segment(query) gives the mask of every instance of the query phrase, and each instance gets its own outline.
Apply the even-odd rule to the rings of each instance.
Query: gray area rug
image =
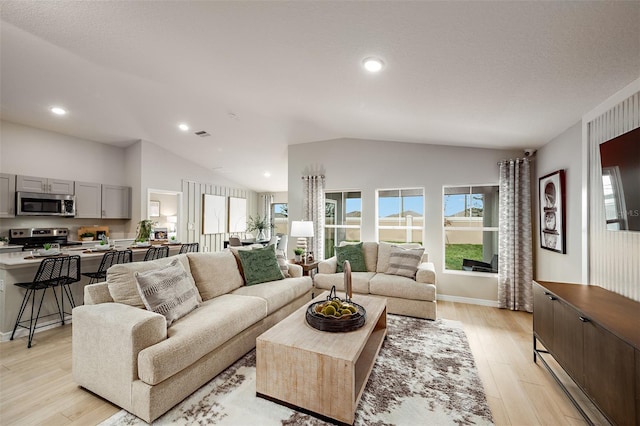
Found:
[[[388,335],[381,349],[358,407],[354,424],[366,426],[401,425],[491,425],[492,418],[465,334],[460,322],[448,320],[431,321],[399,316],[388,315]],[[255,396],[255,349],[153,423],[157,425],[187,425],[202,424],[235,425],[324,425],[330,424],[316,418]],[[122,410],[101,424],[101,426],[124,425],[143,425],[147,423]]]

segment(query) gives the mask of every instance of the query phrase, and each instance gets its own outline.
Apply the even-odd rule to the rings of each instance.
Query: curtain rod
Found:
[[[497,162],[497,165],[500,165],[505,163],[514,162],[529,162],[533,160],[533,158],[518,158],[514,159],[504,159]]]
[[[323,178],[324,180],[325,176],[323,175],[311,175],[307,176],[302,176],[301,179],[306,179]]]

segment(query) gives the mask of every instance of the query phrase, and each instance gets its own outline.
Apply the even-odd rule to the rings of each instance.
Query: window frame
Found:
[[[352,189],[348,190],[324,190],[325,198],[325,210],[326,208],[326,202],[329,200],[336,201],[331,198],[326,197],[327,194],[341,194],[341,200],[344,207],[342,213],[344,217],[342,221],[346,223],[346,201],[347,198],[360,199],[360,225],[333,224],[331,225],[325,222],[325,241],[327,238],[327,230],[332,230],[334,237],[338,235],[338,230],[345,229],[345,236],[348,229],[357,229],[359,230],[358,234],[361,242],[362,236],[363,198],[362,196],[364,191],[356,189]],[[349,193],[359,193],[360,197],[359,198],[349,197],[345,195]],[[337,238],[333,238],[334,242],[339,245]],[[325,253],[328,248],[330,247],[325,247]]]
[[[410,231],[417,230],[421,231],[421,236],[419,244],[423,246],[425,245],[426,226],[426,222],[425,218],[426,214],[426,205],[425,188],[416,186],[417,187],[389,188],[380,188],[375,190],[375,228],[376,242],[380,243],[380,230],[405,230],[405,232]],[[418,190],[422,192],[421,196],[422,198],[422,226],[388,225],[380,226],[380,193],[387,191],[399,191],[399,197],[402,197],[402,191],[411,191],[414,190]],[[412,241],[411,243],[417,243]]]
[[[441,222],[442,226],[442,272],[448,274],[454,274],[483,277],[498,277],[498,273],[447,269],[446,265],[447,255],[446,247],[447,245],[447,231],[477,232],[480,231],[484,235],[485,232],[495,232],[497,236],[499,231],[499,226],[479,226],[475,227],[463,226],[446,226],[446,221],[448,217],[445,213],[445,196],[450,194],[445,194],[446,188],[470,188],[469,194],[473,195],[472,189],[479,187],[495,187],[499,192],[499,183],[489,183],[487,184],[446,185],[442,185],[442,208],[441,210],[442,218]],[[485,200],[483,200],[483,209]],[[472,209],[473,205],[468,208]]]

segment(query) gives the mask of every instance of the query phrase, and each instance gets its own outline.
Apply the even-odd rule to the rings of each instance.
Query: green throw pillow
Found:
[[[276,246],[272,245],[264,248],[256,248],[252,250],[241,250],[237,252],[240,259],[244,273],[246,285],[253,285],[266,282],[285,279],[284,278],[276,258],[275,247]]]
[[[345,260],[349,260],[352,272],[367,272],[366,265],[362,248],[362,242],[356,244],[350,244],[342,246],[336,246],[335,249],[337,261],[337,272],[343,272],[343,264]]]

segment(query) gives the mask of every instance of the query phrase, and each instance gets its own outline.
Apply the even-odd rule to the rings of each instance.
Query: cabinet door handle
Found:
[[[590,322],[590,319],[587,318],[582,316],[579,316],[579,319],[580,321],[585,323]]]

